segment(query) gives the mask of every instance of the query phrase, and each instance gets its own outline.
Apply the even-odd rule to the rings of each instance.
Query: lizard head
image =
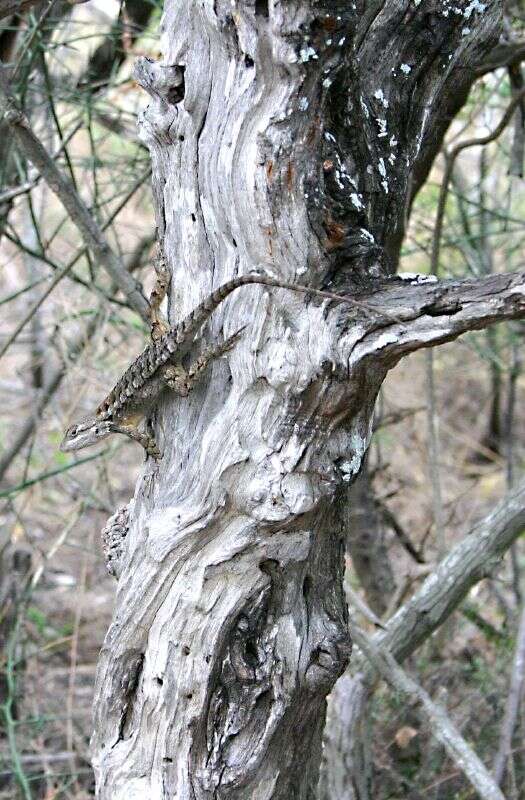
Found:
[[[88,418],[77,423],[68,428],[60,445],[60,450],[66,452],[77,450],[93,445],[105,438],[112,433],[110,422],[97,420],[96,418]]]

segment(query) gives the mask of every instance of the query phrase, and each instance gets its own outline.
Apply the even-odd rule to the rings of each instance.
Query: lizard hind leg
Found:
[[[151,327],[151,336],[152,340],[156,341],[169,331],[170,327],[168,322],[160,310],[160,307],[167,293],[170,281],[170,275],[163,252],[162,246],[158,243],[157,248],[157,252],[154,263],[156,275],[156,282],[150,296],[149,303],[150,307],[149,312]]]

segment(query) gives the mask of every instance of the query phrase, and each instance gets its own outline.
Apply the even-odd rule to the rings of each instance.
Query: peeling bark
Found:
[[[140,60],[135,76],[152,98],[139,126],[151,153],[158,229],[172,273],[170,319],[186,314],[206,293],[232,276],[258,268],[285,280],[345,291],[362,304],[354,308],[293,296],[290,292],[249,287],[236,292],[213,314],[203,341],[227,337],[246,324],[242,340],[188,398],[164,398],[153,421],[164,456],[158,468],[148,462],[137,487],[121,560],[115,615],[102,650],[98,669],[92,746],[99,798],[316,798],[326,695],[349,661],[350,648],[343,588],[343,535],[334,509],[341,500],[341,487],[356,478],[370,439],[375,398],[386,373],[408,351],[450,340],[464,331],[525,314],[524,276],[492,276],[481,281],[434,283],[390,277],[412,193],[433,145],[435,128],[469,70],[497,35],[501,4],[456,1],[457,14],[444,2],[252,2],[167,0],[162,24],[164,61]],[[467,19],[474,35],[461,33]]]

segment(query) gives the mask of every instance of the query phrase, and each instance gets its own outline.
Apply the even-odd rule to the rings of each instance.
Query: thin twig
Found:
[[[11,446],[2,454],[0,461],[0,482],[11,463],[29,438],[48,404],[67,373],[68,366],[61,363],[51,374],[31,414],[25,422]],[[100,319],[98,312],[89,322],[86,329],[82,331],[72,344],[68,354],[70,362],[74,362],[80,355],[89,341],[99,329]]]
[[[8,349],[16,339],[25,326],[58,284],[70,271],[77,262],[81,256],[85,253],[87,248],[83,247],[77,253],[64,267],[57,272],[44,292],[41,296],[30,308],[26,314],[17,325],[0,350],[0,360]],[[148,178],[151,173],[151,169],[149,168],[136,182],[130,190],[124,197],[110,217],[104,224],[101,229],[102,231],[106,230],[120,212],[127,204],[129,200],[137,190]]]
[[[64,466],[59,467],[55,469],[37,476],[34,478],[26,481],[11,488],[0,492],[0,498],[8,497],[50,478],[93,460],[101,457],[109,451],[106,449],[100,452],[80,460],[71,462]]]
[[[85,205],[69,181],[65,178],[32,130],[28,120],[18,107],[10,88],[5,69],[0,69],[0,88],[7,102],[7,111],[4,117],[12,130],[23,153],[40,172],[52,190],[59,198],[73,222],[80,232],[86,245],[127,297],[131,306],[147,322],[149,305],[139,286],[121,263],[111,248]]]
[[[455,162],[460,153],[467,148],[486,145],[499,137],[512,119],[515,110],[525,97],[525,88],[513,98],[495,129],[490,133],[481,137],[464,140],[453,147],[445,156],[446,161],[445,170],[441,184],[432,243],[430,270],[431,274],[437,275],[439,271],[439,258],[442,233],[448,190]]]
[[[506,800],[483,763],[463,738],[448,716],[444,708],[434,702],[425,690],[401,668],[392,655],[387,649],[375,643],[350,619],[349,626],[351,635],[370,663],[386,682],[409,699],[418,703],[434,737],[444,746],[448,754],[476,790],[483,800]]]
[[[509,691],[506,701],[505,710],[500,733],[498,750],[494,764],[494,776],[497,783],[500,787],[504,778],[508,760],[511,756],[511,744],[518,716],[519,708],[525,680],[525,603],[522,608],[516,643]]]

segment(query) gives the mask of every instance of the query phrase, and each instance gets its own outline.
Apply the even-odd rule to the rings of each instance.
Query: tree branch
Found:
[[[72,185],[64,176],[33,132],[27,119],[18,108],[9,86],[5,71],[0,69],[0,88],[7,100],[7,111],[4,117],[11,128],[22,151],[40,172],[52,190],[59,198],[73,222],[80,232],[87,246],[126,296],[131,307],[147,322],[149,305],[138,284],[125,268],[110,247],[98,226]]]
[[[509,42],[502,42],[495,47],[491,49],[482,62],[478,66],[475,73],[476,79],[499,68],[519,63],[525,58],[525,42],[521,40]]]
[[[372,666],[386,682],[409,699],[417,701],[434,737],[442,744],[453,761],[468,779],[483,800],[504,800],[504,796],[480,759],[463,738],[448,716],[444,708],[434,702],[425,690],[401,668],[388,650],[372,641],[350,619],[349,624],[352,637],[363,652]]]
[[[446,165],[441,185],[433,234],[430,272],[434,275],[438,275],[441,238],[449,185],[456,160],[463,150],[477,146],[485,146],[499,137],[512,119],[517,108],[523,101],[525,97],[525,88],[514,95],[498,124],[490,133],[484,136],[464,140],[455,145],[449,152],[445,152]]]
[[[29,439],[42,416],[45,409],[59,387],[68,370],[69,366],[77,360],[90,340],[100,328],[100,313],[96,313],[85,328],[75,338],[68,352],[68,362],[60,365],[51,371],[40,395],[30,414],[22,425],[10,447],[3,452],[0,461],[0,482],[14,459]]]
[[[494,776],[498,785],[502,784],[511,750],[512,740],[518,716],[519,709],[525,678],[525,604],[522,609],[516,643],[509,692],[507,699],[503,721],[501,726],[500,743],[494,765]]]
[[[385,312],[384,324],[373,323],[367,326],[366,333],[350,347],[349,360],[354,363],[370,357],[377,358],[390,370],[402,357],[418,349],[435,346],[454,339],[468,331],[484,328],[500,321],[525,317],[525,273],[503,273],[475,279],[436,281],[430,281],[426,275],[414,280],[408,286],[406,281],[396,280],[367,299],[369,307],[373,305],[379,313]]]
[[[525,529],[525,481],[505,496],[492,512],[479,522],[459,544],[455,546],[423,583],[420,588],[385,624],[385,629],[375,634],[372,641],[387,648],[397,662],[401,662],[415,651],[457,608],[473,586],[485,577],[490,577],[511,545]],[[336,684],[329,702],[329,722],[326,729],[327,745],[325,752],[326,761],[322,776],[327,788],[322,800],[337,796],[343,800],[356,797],[351,789],[351,776],[356,775],[355,760],[360,754],[355,745],[359,738],[367,701],[373,682],[373,676],[362,653],[357,652],[353,655],[351,669]],[[348,742],[354,742],[354,747],[349,747]]]
[[[492,574],[509,547],[525,529],[525,481],[505,497],[494,510],[476,525],[469,533],[442,561],[408,602],[398,610],[386,625],[386,631],[376,634],[377,641],[383,643],[397,660],[401,661],[416,650],[453,612],[476,583]]]
[[[19,14],[28,10],[32,7],[38,4],[39,0],[0,0],[0,19],[7,17],[14,14]],[[66,0],[72,5],[83,4],[89,0]]]
[[[24,317],[19,321],[14,330],[8,337],[5,343],[0,348],[0,359],[1,359],[23,329],[61,280],[68,274],[79,259],[86,252],[86,248],[84,247],[60,269],[55,274],[43,293],[33,304],[28,310]],[[140,177],[126,194],[110,217],[106,220],[101,230],[105,230],[112,224],[116,217],[127,204],[129,200],[137,190],[151,176],[151,168],[148,168],[144,174]],[[130,273],[129,267],[126,271]]]

